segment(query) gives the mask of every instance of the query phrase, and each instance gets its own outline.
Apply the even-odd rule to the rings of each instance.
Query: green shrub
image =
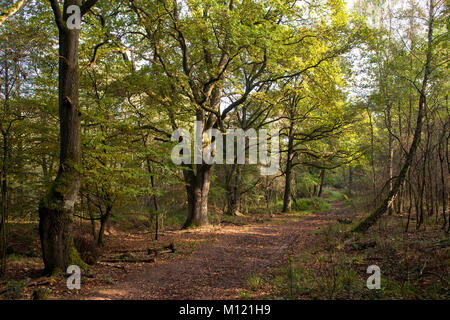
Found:
[[[249,285],[250,290],[255,291],[256,291],[261,288],[263,282],[262,278],[256,275],[251,275],[247,281],[248,287]]]
[[[323,193],[323,198],[327,199],[329,201],[341,201],[345,199],[345,194],[337,190],[325,189]]]
[[[303,211],[318,212],[327,211],[331,209],[331,206],[324,200],[320,198],[315,197],[313,198],[301,198],[292,203],[292,209],[295,211]]]

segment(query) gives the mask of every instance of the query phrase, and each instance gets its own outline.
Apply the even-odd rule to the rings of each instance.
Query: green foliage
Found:
[[[327,211],[331,209],[331,207],[324,199],[315,197],[313,198],[305,198],[297,199],[294,203],[293,201],[292,206],[293,210],[298,211],[303,211],[322,212]]]
[[[257,129],[278,129],[281,139],[281,170],[274,177],[260,177],[258,165],[244,165],[230,174],[223,166],[214,165],[208,185],[208,219],[214,224],[246,224],[247,217],[225,216],[222,212],[234,188],[240,196],[240,211],[267,215],[281,210],[287,164],[292,164],[292,209],[298,216],[331,210],[328,202],[340,202],[349,207],[363,211],[387,191],[389,175],[386,164],[394,162],[393,175],[397,172],[411,141],[420,93],[419,83],[426,51],[425,8],[412,2],[400,8],[392,1],[357,1],[355,11],[347,10],[344,1],[245,0],[241,1],[190,0],[182,1],[138,0],[130,1],[111,0],[98,2],[83,18],[79,48],[79,105],[81,116],[82,164],[59,163],[60,122],[58,108],[58,33],[49,1],[33,1],[0,26],[0,157],[1,185],[5,192],[3,221],[36,221],[39,198],[43,207],[62,207],[57,195],[66,193],[75,174],[81,174],[80,194],[76,202],[76,218],[92,220],[92,229],[97,233],[98,221],[111,221],[117,230],[131,232],[182,227],[187,215],[186,187],[200,179],[198,166],[176,166],[171,162],[172,132],[180,127],[193,132],[194,119],[225,132],[228,128]],[[446,172],[445,155],[448,124],[448,5],[443,4],[436,15],[430,82],[426,90],[427,106],[420,154],[414,161],[415,168],[404,189],[412,192],[411,206],[424,198],[430,215],[425,222],[445,217]],[[360,293],[357,272],[344,266],[357,260],[340,261],[332,271],[323,270],[323,281],[315,284],[316,274],[298,260],[293,261],[279,285],[287,279],[283,297],[294,298],[303,296],[311,288],[315,298],[321,291],[331,298],[352,298],[351,290]],[[28,254],[38,256],[29,246],[38,230],[12,228],[10,260]],[[328,254],[348,244],[347,226],[338,225],[326,229],[322,235]],[[387,279],[383,296],[412,297],[421,296],[410,282]],[[87,267],[82,260],[93,263],[97,255],[91,245],[81,241],[73,245],[70,252],[72,263]],[[257,291],[261,286],[261,278],[254,276],[249,279],[250,290]],[[318,256],[317,264],[324,265],[333,255]],[[425,193],[418,198],[420,181],[425,181]],[[386,245],[386,251],[399,251],[395,245]],[[360,242],[354,240],[352,248],[361,250]],[[422,160],[429,168],[419,171]],[[323,189],[323,197],[317,198],[320,185]],[[443,174],[437,172],[439,158]],[[203,148],[212,142],[204,139]],[[193,172],[196,179],[186,178]]]
[[[252,275],[248,278],[247,283],[247,284],[250,290],[255,291],[259,290],[262,287],[263,283],[263,279],[257,275]]]
[[[323,194],[324,199],[330,202],[335,201],[339,201],[346,200],[346,196],[348,198],[345,194],[338,190],[334,190],[328,189],[330,190],[325,190]]]

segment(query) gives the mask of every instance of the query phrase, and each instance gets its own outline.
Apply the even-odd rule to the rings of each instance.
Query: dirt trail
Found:
[[[327,223],[335,222],[337,218],[346,217],[350,215],[349,211],[339,204],[332,204],[332,210],[300,217],[295,215],[277,215],[270,222],[254,223],[243,226],[227,226],[216,230],[207,237],[204,244],[193,251],[191,255],[152,264],[146,264],[135,266],[121,279],[106,287],[83,294],[83,299],[238,299],[242,291],[247,290],[247,279],[253,274],[267,272],[281,262],[286,255],[293,249],[297,252],[307,249],[313,245],[316,236],[313,231],[324,227]]]

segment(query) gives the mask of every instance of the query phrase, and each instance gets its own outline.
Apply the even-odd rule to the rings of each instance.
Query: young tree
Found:
[[[353,230],[357,232],[365,232],[392,206],[393,202],[397,196],[401,187],[405,180],[407,172],[410,168],[421,139],[422,133],[423,121],[425,114],[425,110],[427,102],[428,87],[433,70],[433,49],[435,40],[434,35],[434,27],[439,14],[442,14],[442,4],[436,7],[435,0],[429,0],[428,5],[427,34],[425,54],[425,61],[422,69],[423,71],[423,77],[420,85],[416,84],[413,80],[409,80],[417,91],[419,95],[418,110],[415,129],[413,139],[410,147],[406,155],[405,160],[398,175],[395,180],[391,189],[379,207],[375,210],[366,218],[357,225]]]
[[[2,262],[0,268],[0,276],[5,270],[7,239],[6,225],[8,218],[15,218],[15,214],[24,215],[24,210],[32,200],[25,196],[27,189],[32,190],[35,186],[31,180],[27,171],[31,169],[33,162],[29,152],[34,144],[33,138],[35,131],[33,125],[37,116],[35,105],[36,100],[33,96],[34,84],[39,73],[33,68],[40,56],[35,53],[49,45],[46,38],[40,38],[35,35],[43,30],[39,26],[25,18],[25,15],[17,15],[1,26],[0,33],[0,142],[0,200],[1,204],[0,225],[0,258]]]

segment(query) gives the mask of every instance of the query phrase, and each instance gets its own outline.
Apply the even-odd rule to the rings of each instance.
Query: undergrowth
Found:
[[[406,233],[400,217],[385,217],[378,225],[373,227],[369,233],[363,235],[348,233],[352,226],[348,224],[334,224],[325,228],[318,233],[318,244],[314,249],[289,258],[287,262],[275,272],[270,284],[271,298],[276,299],[449,299],[449,271],[450,245],[448,235],[442,232],[437,226],[422,230]],[[369,290],[366,285],[367,279],[372,274],[366,274],[369,265],[378,265],[381,270],[381,290]]]

